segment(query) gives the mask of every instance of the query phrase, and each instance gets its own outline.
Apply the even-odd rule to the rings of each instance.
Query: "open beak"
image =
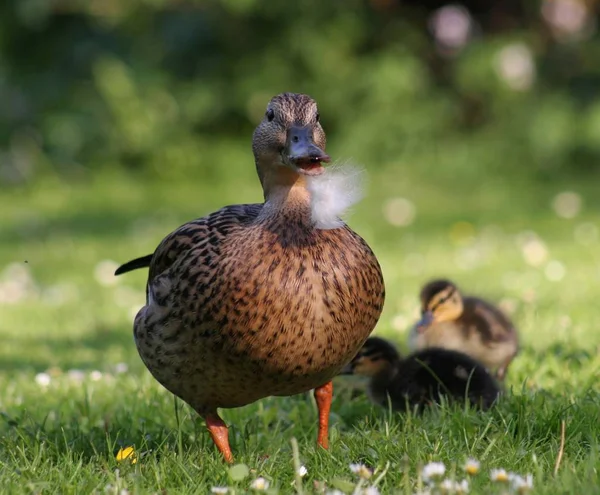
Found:
[[[417,331],[420,333],[426,330],[428,326],[432,324],[434,319],[433,317],[433,313],[430,311],[425,311],[422,316],[421,320],[418,321],[416,325]]]
[[[330,157],[314,143],[313,136],[312,127],[293,126],[288,130],[286,145],[284,151],[284,161],[293,167],[297,172],[305,175],[314,176],[322,174],[325,170],[320,162],[330,162]]]

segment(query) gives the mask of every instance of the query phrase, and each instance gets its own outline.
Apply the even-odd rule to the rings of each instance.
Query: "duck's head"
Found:
[[[348,375],[352,374],[372,377],[391,368],[400,361],[401,357],[395,347],[389,342],[384,339],[376,337],[369,337],[359,352],[348,365],[343,368],[340,374]]]
[[[272,98],[268,105],[263,119],[257,127],[253,136],[253,150],[258,173],[263,187],[268,186],[272,183],[284,183],[295,182],[299,176],[316,176],[321,174],[325,171],[321,163],[330,161],[330,157],[325,153],[326,137],[319,121],[319,114],[316,102],[310,97],[304,94],[284,93]]]
[[[456,285],[448,280],[435,280],[428,283],[422,288],[420,296],[422,319],[416,324],[417,331],[424,331],[431,323],[438,322],[453,321],[459,318],[463,311],[463,299]]]

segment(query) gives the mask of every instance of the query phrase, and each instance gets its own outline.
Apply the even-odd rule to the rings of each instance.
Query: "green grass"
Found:
[[[133,273],[115,280],[109,275],[115,264],[150,252],[165,234],[184,222],[226,204],[261,200],[260,191],[252,167],[218,171],[210,180],[174,178],[158,181],[109,172],[70,184],[48,179],[27,187],[3,192],[0,200],[0,486],[5,493],[206,493],[214,486],[229,486],[243,494],[257,476],[264,476],[279,493],[294,493],[294,463],[291,440],[298,439],[299,459],[309,470],[302,482],[306,493],[316,492],[316,481],[341,489],[357,482],[348,464],[361,462],[375,468],[381,493],[413,493],[418,491],[420,468],[430,461],[444,461],[451,475],[461,479],[464,460],[472,456],[481,462],[482,472],[472,480],[472,493],[500,493],[501,485],[490,488],[489,471],[495,467],[534,476],[535,494],[600,493],[600,319],[597,312],[600,280],[600,241],[597,234],[597,181],[541,185],[500,178],[467,182],[451,173],[411,172],[407,165],[390,163],[370,174],[370,194],[355,210],[348,222],[371,243],[383,266],[388,293],[385,311],[375,332],[405,345],[407,328],[416,316],[418,287],[430,276],[449,275],[465,289],[501,302],[510,310],[522,334],[523,349],[508,374],[509,393],[496,408],[486,414],[446,406],[419,417],[396,415],[370,405],[363,396],[352,397],[353,382],[337,378],[331,418],[331,451],[316,449],[316,406],[310,394],[288,398],[269,398],[237,410],[224,411],[236,460],[251,468],[247,477],[234,481],[212,445],[201,420],[152,380],[137,355],[130,330],[134,312],[144,301],[145,273]],[[386,200],[397,196],[409,199],[417,209],[414,222],[404,227],[390,226],[382,212]],[[573,219],[558,218],[550,206],[553,196],[564,190],[575,190],[583,198],[583,210]],[[528,263],[522,253],[527,231],[534,231],[548,250],[538,266]],[[138,462],[117,461],[116,452],[129,445],[135,448]],[[566,426],[564,451],[558,472],[554,474],[563,420]]]

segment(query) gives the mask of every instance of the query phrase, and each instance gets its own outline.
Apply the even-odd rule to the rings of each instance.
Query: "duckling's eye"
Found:
[[[267,110],[266,115],[267,119],[269,122],[273,121],[275,115],[273,110],[272,109],[268,109],[270,110]]]

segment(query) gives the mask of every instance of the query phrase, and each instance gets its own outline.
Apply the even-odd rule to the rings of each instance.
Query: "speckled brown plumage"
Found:
[[[454,283],[447,280],[434,280],[423,287],[420,297],[424,320],[412,328],[410,340],[412,349],[423,349],[433,347],[439,347],[464,352],[482,363],[489,369],[496,372],[496,376],[502,381],[505,377],[508,366],[517,354],[519,346],[517,332],[513,324],[505,314],[492,304],[480,298],[471,296],[463,296]]]
[[[348,228],[310,231],[305,235],[294,235],[286,227],[281,234],[277,223],[302,222],[303,213],[299,211],[267,223],[256,222],[257,204],[244,208],[250,215],[240,222],[240,215],[223,222],[229,215],[222,213],[220,223],[199,220],[181,229],[158,248],[151,270],[149,286],[149,304],[135,318],[135,338],[143,360],[155,377],[170,390],[188,402],[202,415],[213,407],[235,407],[247,404],[267,395],[291,395],[323,384],[350,360],[374,326],[381,310],[380,274],[372,266],[372,256],[365,243]],[[184,251],[169,268],[159,271],[172,257],[173,249]],[[252,389],[244,383],[245,379],[252,382]],[[370,294],[372,287],[378,287],[378,291]],[[238,213],[240,208],[225,210]]]
[[[274,98],[269,105],[265,118],[255,131],[253,145],[257,170],[265,195],[265,203],[229,206],[203,218],[185,224],[163,240],[151,258],[147,291],[147,303],[136,316],[134,324],[135,341],[141,357],[152,374],[163,386],[188,403],[201,415],[215,420],[217,409],[243,406],[264,397],[293,395],[326,385],[357,352],[377,323],[384,303],[384,285],[379,265],[369,246],[347,226],[329,230],[318,230],[312,224],[305,175],[320,173],[314,162],[329,159],[324,153],[325,136],[320,126],[315,101],[304,95],[285,94]],[[312,137],[300,148],[307,153],[290,157],[297,129]],[[321,393],[319,410],[328,411],[328,400]],[[320,430],[320,443],[326,447],[326,424]],[[213,437],[228,460],[228,456],[213,433]]]

